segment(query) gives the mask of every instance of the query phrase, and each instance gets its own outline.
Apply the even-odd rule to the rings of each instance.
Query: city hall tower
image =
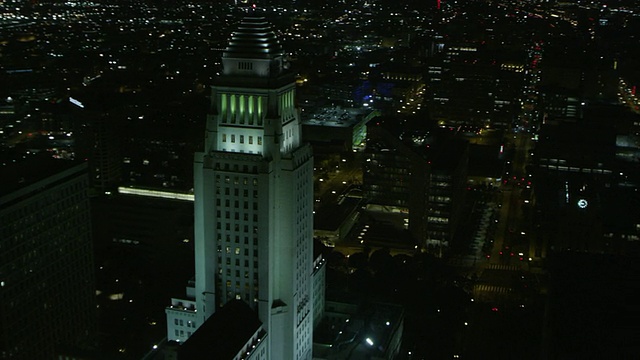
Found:
[[[262,17],[245,17],[233,33],[222,57],[223,70],[212,85],[210,110],[207,118],[204,151],[195,154],[194,167],[195,217],[195,282],[193,292],[195,310],[191,321],[198,326],[226,303],[236,299],[243,300],[255,310],[267,333],[269,359],[312,359],[313,300],[311,279],[313,268],[313,162],[311,147],[301,142],[301,124],[295,102],[295,78],[288,68],[283,50],[270,24]]]

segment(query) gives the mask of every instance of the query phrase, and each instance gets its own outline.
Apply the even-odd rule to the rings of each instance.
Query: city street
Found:
[[[314,175],[314,181],[316,185],[314,189],[315,195],[315,204],[314,209],[318,209],[325,204],[334,204],[338,202],[340,197],[350,186],[354,185],[361,184],[362,180],[362,165],[361,161],[362,153],[357,152],[348,160],[344,155],[338,160],[331,162],[329,160],[327,168],[318,169],[313,173],[318,175]]]

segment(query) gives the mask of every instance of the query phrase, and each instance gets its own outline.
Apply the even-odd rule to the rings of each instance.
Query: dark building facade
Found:
[[[464,201],[464,190],[468,159],[468,144],[464,141],[444,136],[430,134],[424,137],[415,136],[395,135],[386,126],[377,124],[369,127],[363,175],[363,184],[364,196],[369,204],[381,205],[389,211],[407,214],[410,234],[422,245],[436,252],[448,246],[454,235]],[[399,138],[404,137],[406,142]]]
[[[456,126],[469,126],[477,128],[493,127],[504,128],[509,126],[517,108],[516,103],[517,96],[522,80],[523,66],[520,57],[509,54],[498,54],[493,50],[484,45],[474,42],[466,42],[454,42],[445,46],[444,51],[433,57],[428,65],[427,80],[430,97],[428,102],[433,118],[443,125]]]
[[[631,171],[632,164],[623,162],[617,154],[616,137],[616,130],[611,122],[566,119],[543,124],[534,153],[537,218],[542,224],[539,238],[549,242],[544,248],[557,252],[566,251],[581,251],[579,252],[637,255],[640,218],[636,215],[638,207],[638,195],[634,189],[636,176],[635,171]],[[560,223],[557,219],[564,219]]]
[[[77,158],[84,158],[89,160],[89,179],[92,190],[101,193],[112,191],[119,185],[122,178],[122,159],[120,138],[121,134],[117,118],[110,113],[111,109],[106,105],[95,99],[96,95],[89,96],[85,94],[84,96],[75,95],[79,98],[69,98],[72,116],[79,120],[82,125],[76,125],[78,134]]]
[[[75,163],[59,160],[33,158],[10,167],[4,166],[0,179],[0,301],[0,359],[52,359],[58,346],[81,346],[95,334],[96,326],[95,290],[89,201],[87,193],[88,183],[86,163]]]

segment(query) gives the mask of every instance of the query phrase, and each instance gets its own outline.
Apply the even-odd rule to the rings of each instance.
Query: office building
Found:
[[[196,153],[194,162],[195,220],[195,285],[187,288],[193,299],[167,309],[168,340],[185,341],[177,326],[181,323],[195,329],[229,301],[242,299],[256,312],[266,332],[267,350],[270,359],[311,359],[312,346],[313,304],[312,276],[314,269],[313,244],[313,159],[310,146],[301,143],[301,125],[295,102],[295,79],[285,60],[283,49],[270,25],[263,17],[245,17],[233,33],[222,57],[223,71],[211,88],[211,107],[207,120],[204,151]]]
[[[446,132],[426,132],[422,135],[408,134],[391,119],[369,126],[363,176],[363,188],[364,196],[368,203],[367,208],[374,211],[402,214],[412,236],[420,245],[439,255],[450,245],[461,218],[468,164],[468,143],[452,136]]]
[[[0,359],[52,359],[61,346],[68,348],[84,346],[96,332],[96,313],[94,276],[89,199],[87,193],[88,185],[87,164],[53,159],[37,155],[23,161],[2,167],[0,179],[0,319]]]

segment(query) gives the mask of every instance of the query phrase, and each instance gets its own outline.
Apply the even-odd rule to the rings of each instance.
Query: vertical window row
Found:
[[[257,125],[261,126],[263,123],[262,119],[264,104],[266,100],[265,96],[254,95],[230,94],[222,93],[220,96],[220,119],[221,123],[230,124],[240,124]]]
[[[217,253],[219,281],[217,283],[223,300],[221,304],[232,299],[243,299],[248,302],[252,299],[257,298],[257,284],[258,280],[257,263],[258,251],[257,246],[257,190],[258,178],[231,174],[216,174],[215,179],[217,208],[215,212],[217,232]],[[224,168],[229,168],[235,171],[249,172],[249,165],[233,164],[222,164]],[[257,167],[253,166],[252,171],[257,173]]]

